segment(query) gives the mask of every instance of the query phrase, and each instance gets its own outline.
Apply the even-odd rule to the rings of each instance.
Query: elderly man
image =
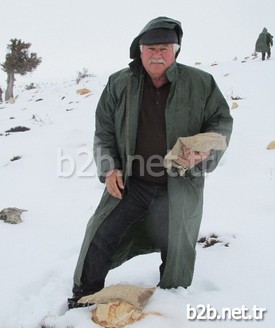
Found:
[[[67,300],[69,308],[80,307],[78,300],[83,296],[94,293],[102,289],[108,271],[134,256],[159,251],[161,258],[159,288],[189,287],[192,281],[195,259],[195,248],[202,215],[204,177],[205,173],[214,170],[224,152],[214,150],[198,153],[190,149],[181,156],[182,161],[188,166],[192,160],[196,165],[182,176],[174,172],[168,174],[163,164],[164,157],[180,137],[192,136],[203,132],[216,132],[225,136],[228,144],[231,135],[232,121],[227,104],[212,76],[205,72],[176,62],[183,34],[180,22],[166,17],[159,17],[149,22],[132,43],[130,49],[130,56],[133,60],[128,67],[111,75],[99,101],[96,112],[96,127],[94,141],[94,152],[100,181],[105,183],[106,187],[99,205],[88,224],[74,276],[73,297]]]

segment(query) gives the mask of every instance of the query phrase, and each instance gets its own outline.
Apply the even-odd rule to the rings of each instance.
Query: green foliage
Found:
[[[37,54],[33,52],[29,53],[29,49],[32,43],[27,43],[23,42],[19,39],[10,39],[10,43],[7,47],[8,51],[5,62],[1,64],[2,70],[8,74],[11,73],[17,74],[24,75],[35,70],[42,60],[40,57],[37,57]]]

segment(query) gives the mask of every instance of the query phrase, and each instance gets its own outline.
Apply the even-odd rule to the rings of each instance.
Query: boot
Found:
[[[74,285],[72,290],[73,292],[73,296],[72,298],[68,298],[67,301],[68,308],[70,311],[70,309],[86,307],[93,305],[95,303],[78,303],[79,300],[84,296],[90,295],[94,293],[95,292],[90,291],[76,285]]]

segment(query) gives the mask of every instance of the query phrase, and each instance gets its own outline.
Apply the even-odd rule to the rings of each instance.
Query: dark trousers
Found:
[[[266,53],[264,52],[262,52],[262,60],[265,60],[266,56]],[[268,60],[271,56],[271,51],[268,51],[267,54],[267,58]]]
[[[137,180],[132,179],[129,184],[129,188],[126,192],[124,197],[99,227],[89,247],[84,263],[81,280],[82,284],[82,289],[87,290],[92,293],[99,291],[104,287],[105,278],[112,265],[112,258],[118,246],[122,239],[133,225],[145,215],[151,212],[153,219],[153,237],[155,245],[161,250],[161,255],[162,263],[160,267],[160,273],[162,274],[165,264],[167,254],[168,240],[169,216],[169,212],[168,195],[166,186],[145,183]]]

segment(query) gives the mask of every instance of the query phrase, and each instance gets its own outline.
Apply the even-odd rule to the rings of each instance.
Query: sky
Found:
[[[29,80],[33,82],[61,78],[73,78],[84,68],[88,68],[89,72],[94,74],[111,73],[127,66],[130,61],[129,56],[129,47],[132,41],[149,20],[159,16],[168,16],[181,21],[184,32],[182,48],[178,61],[191,64],[197,61],[205,63],[209,61],[221,61],[249,55],[253,52],[256,39],[261,30],[266,26],[274,35],[275,31],[274,9],[275,5],[274,0],[265,0],[252,3],[248,0],[208,0],[205,7],[205,0],[175,0],[171,1],[157,0],[142,0],[138,1],[124,0],[29,0],[0,0],[0,62],[4,63],[7,45],[10,39],[15,38],[32,44],[30,51],[35,52],[42,58],[42,63],[34,72],[23,78],[25,82]],[[0,86],[5,87],[6,74],[0,70]],[[17,80],[23,80],[18,76]]]

